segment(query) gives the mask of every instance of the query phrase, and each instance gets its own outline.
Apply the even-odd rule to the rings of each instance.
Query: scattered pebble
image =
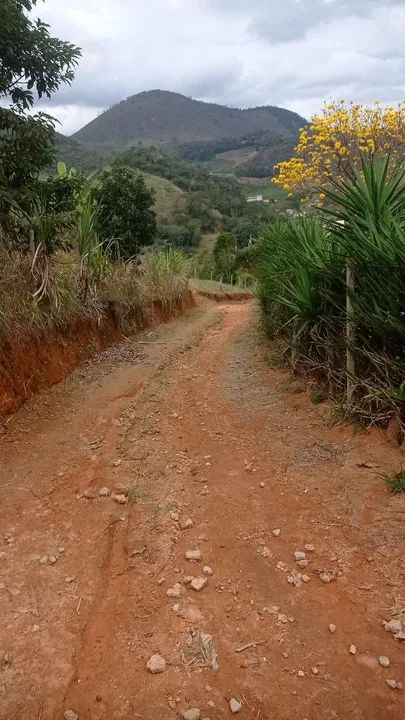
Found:
[[[178,613],[180,610],[180,604],[177,603],[173,605],[173,612]]]
[[[391,679],[387,679],[386,682],[386,683],[389,687],[393,689],[402,690],[403,688],[403,687],[402,683]]]
[[[147,668],[150,673],[155,674],[163,673],[166,668],[166,663],[163,657],[158,654],[153,654],[150,658],[147,663]]]
[[[61,555],[62,554],[65,552],[65,548],[63,547],[58,547],[58,551]]]
[[[182,715],[183,720],[200,720],[201,714],[201,713],[200,709],[196,708],[192,708],[183,712]]]
[[[186,551],[185,555],[186,559],[191,561],[196,560],[200,560],[201,558],[201,552],[198,548],[197,550],[190,550]]]
[[[234,698],[231,698],[229,702],[230,709],[233,714],[240,713],[243,707],[241,702]]]
[[[110,494],[110,489],[107,487],[101,487],[99,491],[99,496],[102,497],[108,497]]]
[[[382,667],[386,668],[390,666],[390,661],[388,657],[386,656],[379,656],[378,661],[379,659],[379,663]]]
[[[352,644],[349,649],[349,653],[353,655],[355,655],[357,653],[357,649],[355,645]]]
[[[306,560],[306,556],[305,552],[301,551],[295,551],[294,553],[294,557],[296,561]]]
[[[206,586],[208,582],[208,578],[206,577],[201,576],[199,577],[193,578],[190,584],[193,590],[194,590],[198,592],[200,591]]]
[[[305,568],[308,566],[309,562],[310,561],[306,559],[302,559],[297,561],[297,565],[301,568]]]
[[[394,636],[399,639],[403,639],[403,629],[402,622],[398,619],[393,619],[387,622],[384,620],[383,624],[387,632],[391,632]]]
[[[48,563],[48,556],[45,555],[41,557],[39,561],[40,563],[40,564],[44,565]]]
[[[329,627],[329,632],[333,634],[336,632],[336,625],[332,624],[329,624],[328,629]]]
[[[312,544],[305,544],[305,550],[309,552],[315,552],[315,546]]]
[[[272,531],[272,535],[275,537],[279,537],[281,533],[281,529],[277,528]]]
[[[180,528],[181,530],[185,530],[190,528],[193,527],[193,522],[191,518],[186,518],[188,519],[181,520],[180,523]]]
[[[49,559],[49,563],[53,565],[54,564],[56,563],[58,558],[55,556],[50,556]]]
[[[169,588],[166,592],[167,597],[178,598],[181,596],[182,589],[182,585],[179,583],[175,583],[175,585],[171,588]]]
[[[64,720],[78,720],[79,717],[77,713],[70,709],[69,709],[64,712]]]
[[[72,584],[70,583],[74,582],[74,577],[70,576],[66,576],[68,577],[65,577],[65,582],[68,584]]]
[[[298,670],[298,674],[297,672],[298,677],[305,677],[305,672],[301,670]]]
[[[260,486],[261,488],[265,488],[265,482],[261,481],[263,482],[260,482]]]
[[[328,571],[324,571],[319,574],[319,576],[320,580],[325,583],[329,583],[334,579],[334,575],[332,572]]]
[[[170,514],[170,518],[175,521],[178,521],[179,519],[179,513],[174,511],[171,511]]]
[[[308,583],[310,581],[310,577],[306,574],[303,574],[302,576],[302,580],[304,583]]]
[[[311,666],[311,671],[313,675],[318,675],[319,673],[319,668],[315,666],[313,666],[312,668]]]
[[[128,498],[126,495],[120,494],[113,494],[111,497],[112,500],[117,503],[123,505],[128,503]]]
[[[213,573],[213,571],[211,567],[207,566],[206,565],[203,569],[203,574],[207,576],[211,576]]]

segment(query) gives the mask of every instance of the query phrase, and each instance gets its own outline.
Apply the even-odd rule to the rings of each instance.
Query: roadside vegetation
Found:
[[[126,328],[144,320],[155,304],[172,305],[181,302],[187,289],[188,261],[180,250],[151,248],[158,232],[154,207],[155,193],[138,173],[118,164],[87,177],[59,162],[56,174],[47,173],[55,154],[54,119],[41,113],[31,116],[36,97],[51,96],[64,83],[71,83],[81,53],[78,47],[51,36],[49,28],[39,20],[33,22],[28,14],[36,4],[35,0],[17,0],[6,4],[2,32],[7,41],[2,49],[2,69],[0,75],[0,99],[10,107],[0,107],[0,335],[10,341],[18,335],[36,334],[67,325],[79,317],[99,320],[107,312],[113,312],[120,327]],[[26,48],[20,56],[15,53],[16,46]]]
[[[405,425],[405,274],[405,172],[401,161],[405,145],[404,131],[398,120],[404,108],[366,111],[355,106],[346,112],[342,106],[331,105],[322,119],[314,119],[309,131],[303,131],[298,152],[301,157],[280,165],[278,181],[288,190],[301,190],[304,210],[298,219],[277,221],[263,229],[258,246],[259,295],[264,323],[270,336],[277,341],[280,354],[295,373],[302,372],[319,381],[328,394],[338,400],[344,410],[365,424],[376,423],[393,428],[398,440],[403,440]],[[336,140],[340,123],[344,123],[345,143]],[[346,124],[354,118],[357,123],[349,134]],[[307,145],[317,149],[305,155]],[[323,141],[318,143],[318,133],[325,133]],[[333,108],[338,114],[331,119]]]

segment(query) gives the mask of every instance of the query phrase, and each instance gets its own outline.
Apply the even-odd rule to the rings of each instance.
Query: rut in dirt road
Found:
[[[70,711],[81,720],[173,720],[180,717],[216,720],[234,715],[255,720],[402,720],[405,714],[403,645],[384,629],[383,621],[405,621],[403,499],[389,496],[376,472],[396,469],[400,454],[376,431],[357,436],[349,426],[328,428],[322,413],[309,404],[305,393],[291,394],[287,374],[266,366],[253,303],[214,305],[207,302],[182,318],[110,351],[17,414],[10,422],[0,450],[2,552],[1,604],[3,668],[0,674],[0,719],[57,720]],[[148,671],[147,664],[153,654],[165,659],[158,674]]]

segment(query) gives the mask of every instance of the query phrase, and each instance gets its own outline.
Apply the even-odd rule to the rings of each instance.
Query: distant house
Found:
[[[257,202],[263,202],[263,196],[261,195],[256,195],[254,196],[249,196],[247,197],[247,201],[248,203]]]

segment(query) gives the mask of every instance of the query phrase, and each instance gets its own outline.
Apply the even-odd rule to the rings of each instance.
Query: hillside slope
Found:
[[[285,109],[270,106],[242,110],[194,100],[176,93],[158,90],[153,90],[135,95],[113,106],[73,135],[73,139],[90,146],[110,148],[122,148],[139,143],[175,146],[190,143],[212,142],[235,139],[261,132],[271,133],[275,140],[284,140],[296,137],[299,129],[306,121],[298,115]]]

